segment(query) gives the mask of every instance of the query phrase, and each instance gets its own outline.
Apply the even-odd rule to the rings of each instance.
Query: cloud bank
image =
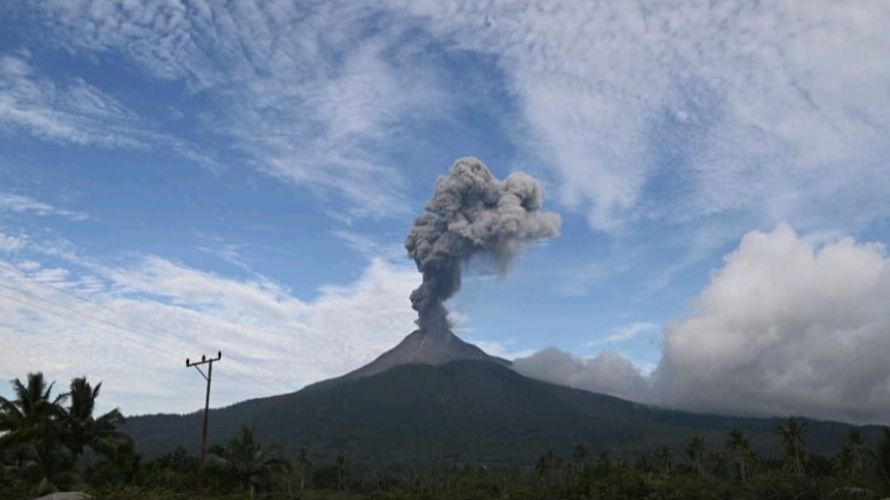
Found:
[[[688,410],[749,415],[800,415],[857,422],[886,423],[890,408],[890,309],[890,264],[884,246],[845,238],[818,245],[801,238],[789,225],[782,224],[770,232],[752,231],[743,237],[737,249],[725,257],[723,266],[712,274],[710,282],[696,299],[693,314],[666,327],[661,363],[648,380],[627,360],[609,352],[587,360],[549,349],[515,362],[520,373],[552,382]]]
[[[890,265],[883,245],[859,244],[849,237],[817,247],[800,238],[789,225],[781,225],[770,233],[752,232],[744,237],[736,251],[726,256],[724,266],[712,276],[710,284],[696,299],[696,313],[666,329],[663,358],[655,374],[657,393],[668,404],[690,409],[753,414],[800,414],[856,421],[886,421],[890,410],[890,310]]]
[[[512,367],[519,373],[529,377],[557,384],[616,396],[639,401],[648,399],[650,383],[633,363],[616,352],[605,351],[593,358],[585,359],[557,349],[550,348],[538,352],[528,357],[516,359]]]

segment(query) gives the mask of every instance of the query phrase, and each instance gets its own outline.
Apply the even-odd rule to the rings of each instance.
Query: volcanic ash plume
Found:
[[[461,265],[474,255],[488,255],[494,258],[502,272],[506,270],[511,259],[533,242],[558,236],[561,221],[557,214],[541,212],[542,190],[538,182],[524,173],[513,173],[504,181],[497,180],[482,162],[474,158],[461,158],[453,164],[448,175],[440,177],[437,181],[434,194],[425,207],[426,213],[418,217],[406,240],[405,246],[423,276],[423,282],[411,295],[412,306],[418,313],[420,331],[426,334],[447,333],[446,311],[442,303],[453,296],[461,286]]]

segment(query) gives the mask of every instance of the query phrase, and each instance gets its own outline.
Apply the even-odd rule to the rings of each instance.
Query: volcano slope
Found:
[[[447,329],[439,329],[429,333],[421,330],[416,330],[404,338],[398,345],[382,354],[370,363],[342,376],[313,384],[319,388],[329,388],[344,382],[382,373],[396,366],[409,365],[426,365],[437,366],[461,360],[488,361],[508,367],[512,364],[507,360],[489,355],[478,347],[459,338]]]
[[[381,466],[430,466],[460,463],[489,464],[529,464],[546,451],[566,454],[579,443],[595,453],[607,451],[614,455],[631,457],[666,445],[679,455],[690,435],[701,434],[711,450],[724,445],[728,431],[737,426],[747,434],[755,450],[763,456],[777,456],[779,452],[775,429],[782,419],[756,419],[693,414],[656,408],[608,396],[554,385],[523,377],[502,363],[488,359],[468,359],[435,364],[401,364],[367,376],[342,378],[309,386],[297,392],[243,402],[211,411],[209,441],[220,443],[237,434],[240,425],[254,426],[258,440],[280,445],[289,455],[304,447],[318,460],[332,460],[337,453],[345,452],[353,464]],[[152,415],[129,418],[124,428],[135,440],[138,451],[150,458],[181,445],[192,451],[198,450],[201,413],[184,415]],[[805,420],[807,445],[815,453],[834,453],[839,449],[851,426],[845,424]],[[866,426],[863,433],[872,440],[879,429]]]

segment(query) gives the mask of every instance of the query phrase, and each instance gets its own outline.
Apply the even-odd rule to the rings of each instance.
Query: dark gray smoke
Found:
[[[533,242],[558,236],[561,221],[557,214],[541,212],[542,190],[538,182],[524,173],[513,173],[504,181],[497,180],[480,160],[469,157],[459,159],[453,164],[448,175],[439,177],[432,197],[425,207],[426,213],[418,217],[406,240],[405,246],[423,276],[423,282],[411,295],[412,307],[418,312],[420,331],[427,333],[444,333],[448,331],[444,302],[456,293],[461,283],[461,265],[474,255],[487,255],[493,257],[503,273],[512,258]]]

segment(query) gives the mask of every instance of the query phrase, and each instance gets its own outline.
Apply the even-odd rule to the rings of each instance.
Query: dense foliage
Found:
[[[102,477],[124,470],[134,459],[132,439],[115,429],[123,419],[117,408],[96,418],[93,414],[96,400],[100,391],[101,383],[94,387],[84,378],[75,378],[71,382],[69,391],[52,397],[53,383],[48,384],[41,373],[31,373],[24,383],[16,378],[12,383],[15,399],[0,398],[0,487],[16,495],[40,494],[69,489],[79,484],[85,476]],[[90,467],[77,467],[84,461],[78,459],[90,452]]]
[[[210,446],[206,466],[207,498],[271,498],[403,500],[470,499],[811,499],[884,498],[890,496],[890,429],[882,429],[876,445],[865,440],[857,427],[850,427],[839,448],[831,454],[813,453],[808,446],[808,425],[791,417],[775,426],[772,453],[757,453],[742,429],[732,429],[717,441],[697,434],[678,447],[661,446],[630,458],[603,453],[591,454],[583,442],[569,449],[545,451],[526,465],[498,465],[454,462],[449,464],[385,466],[371,463],[352,463],[351,456],[342,452],[333,457],[316,457],[305,448],[286,456],[278,447],[258,442],[253,428],[243,426],[223,444]],[[181,448],[144,462],[132,447],[132,441],[115,427],[123,420],[117,409],[95,418],[93,410],[99,391],[82,378],[72,381],[69,392],[53,397],[52,388],[39,373],[29,375],[26,383],[14,380],[15,400],[0,399],[0,499],[30,498],[44,492],[76,489],[90,493],[94,498],[125,499],[194,498],[200,459]]]

